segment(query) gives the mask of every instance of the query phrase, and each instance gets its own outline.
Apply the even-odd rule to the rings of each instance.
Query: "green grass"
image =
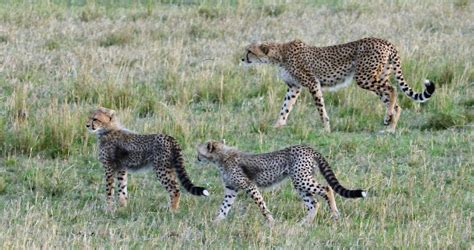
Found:
[[[472,44],[473,5],[468,1],[407,0],[390,2],[375,0],[369,2],[317,0],[302,4],[290,4],[283,1],[195,1],[191,0],[141,1],[115,1],[0,1],[0,55],[0,210],[0,248],[46,248],[70,246],[77,248],[119,247],[126,248],[302,248],[327,247],[472,248],[473,186],[473,112],[474,78]],[[398,91],[402,113],[396,134],[381,134],[384,108],[376,96],[353,85],[338,92],[324,94],[333,132],[325,134],[310,95],[305,90],[290,115],[288,126],[277,130],[271,126],[276,119],[286,88],[276,75],[277,69],[271,65],[245,69],[238,64],[245,45],[253,41],[286,41],[296,38],[321,46],[345,42],[368,36],[384,37],[394,43],[400,51],[405,78],[414,89],[421,90],[425,77],[437,83],[436,93],[428,103],[416,104]],[[324,203],[313,225],[301,226],[297,223],[305,214],[304,206],[288,182],[265,192],[264,197],[277,222],[273,228],[267,227],[255,204],[241,193],[227,220],[218,225],[211,224],[222,199],[223,189],[216,167],[196,164],[196,145],[206,139],[221,139],[246,151],[264,152],[299,143],[312,145],[325,155],[342,183],[348,187],[369,189],[369,197],[364,200],[348,200],[336,198],[342,217],[334,223]],[[96,156],[96,138],[85,130],[85,120],[90,110],[98,106],[116,109],[122,121],[129,129],[142,133],[162,132],[174,136],[182,144],[188,172],[194,182],[207,187],[212,192],[209,198],[193,197],[183,191],[180,210],[173,214],[167,210],[167,194],[152,173],[132,173],[129,178],[130,203],[128,207],[109,213],[104,211],[104,174]]]

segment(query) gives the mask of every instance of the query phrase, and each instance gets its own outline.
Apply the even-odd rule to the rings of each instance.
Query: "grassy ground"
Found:
[[[101,247],[237,248],[344,247],[472,248],[473,187],[474,179],[473,169],[474,71],[472,67],[473,5],[468,1],[405,0],[401,1],[314,1],[303,4],[292,4],[282,1],[184,1],[123,1],[38,1],[34,3],[15,1],[0,1],[0,134],[0,248]],[[271,127],[277,116],[286,88],[276,76],[276,68],[269,66],[246,69],[238,66],[245,44],[254,41],[287,41],[298,37],[310,44],[323,46],[355,40],[367,36],[383,37],[396,44],[401,54],[405,78],[417,90],[422,90],[422,80],[428,78],[437,83],[437,92],[426,104],[416,104],[399,93],[399,100],[403,109],[397,133],[390,135],[377,133],[382,127],[384,108],[376,96],[353,86],[335,93],[324,93],[333,130],[331,134],[322,134],[319,117],[309,94],[303,93],[290,116],[288,127],[276,130]],[[215,167],[195,163],[197,143],[211,139],[225,138],[228,143],[247,151],[263,152],[298,143],[310,144],[326,155],[341,182],[348,187],[369,188],[369,196],[365,201],[336,198],[343,218],[336,222],[331,221],[327,209],[321,209],[313,225],[301,226],[297,223],[305,214],[304,207],[288,182],[263,194],[277,222],[273,228],[268,228],[254,203],[244,195],[240,195],[227,221],[217,225],[211,224],[222,198],[222,185]],[[104,212],[104,185],[102,168],[96,159],[96,139],[85,130],[84,121],[89,111],[98,105],[116,109],[126,127],[141,133],[163,132],[176,137],[184,148],[188,171],[196,184],[205,185],[213,194],[208,198],[197,198],[184,193],[179,211],[173,214],[167,210],[167,194],[151,173],[132,173],[129,183],[130,205],[113,213]]]

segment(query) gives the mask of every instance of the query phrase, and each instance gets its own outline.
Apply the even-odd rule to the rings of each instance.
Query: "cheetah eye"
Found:
[[[94,122],[98,120],[95,118],[92,119]]]
[[[207,150],[210,151],[211,151],[212,147],[211,143],[207,143]]]

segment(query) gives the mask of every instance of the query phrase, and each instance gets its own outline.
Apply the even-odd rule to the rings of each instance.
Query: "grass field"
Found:
[[[174,248],[312,248],[316,247],[425,248],[473,248],[472,222],[474,207],[473,138],[474,102],[473,3],[465,0],[444,1],[430,0],[364,1],[322,0],[294,3],[287,1],[196,1],[192,0],[132,1],[25,1],[1,0],[0,8],[0,248]],[[399,101],[403,109],[396,134],[381,134],[384,108],[376,96],[353,85],[336,93],[324,93],[333,133],[322,133],[322,124],[309,94],[304,92],[290,115],[288,126],[281,129],[273,128],[286,88],[271,65],[245,69],[238,64],[245,45],[253,41],[287,41],[298,38],[310,44],[321,46],[346,42],[369,36],[381,37],[390,40],[400,50],[405,78],[414,89],[421,91],[423,79],[428,78],[437,84],[436,94],[426,103],[417,105],[399,92]],[[264,197],[277,222],[273,228],[267,226],[256,205],[244,194],[240,195],[226,221],[217,225],[211,224],[223,197],[223,187],[215,166],[196,164],[196,145],[206,139],[221,139],[246,151],[264,152],[299,143],[312,145],[327,157],[341,183],[350,188],[367,188],[370,194],[366,200],[349,200],[336,197],[342,219],[336,222],[331,220],[326,204],[322,204],[314,224],[302,226],[297,223],[305,214],[305,208],[289,182],[265,192]],[[105,198],[103,170],[96,157],[96,138],[87,132],[84,125],[89,111],[99,105],[117,110],[122,121],[129,129],[142,133],[166,133],[178,139],[184,150],[186,166],[193,182],[209,189],[212,195],[207,198],[194,197],[183,191],[180,210],[174,214],[168,211],[167,194],[151,172],[132,173],[129,177],[129,206],[110,213],[104,211]]]

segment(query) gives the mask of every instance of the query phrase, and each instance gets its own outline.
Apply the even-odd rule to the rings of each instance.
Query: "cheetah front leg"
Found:
[[[237,194],[237,190],[234,189],[234,188],[227,186],[226,185],[224,192],[224,199],[221,205],[219,212],[217,216],[214,220],[214,222],[218,222],[224,219],[225,219],[231,208],[236,198]]]
[[[286,125],[289,114],[291,111],[297,99],[301,92],[301,87],[293,86],[289,86],[289,87],[285,96],[284,101],[281,108],[278,120],[277,121],[274,125],[275,128],[279,128]]]
[[[325,109],[325,105],[320,82],[319,81],[315,83],[308,83],[308,88],[313,97],[316,106],[322,122],[324,127],[324,131],[326,132],[330,132],[331,131],[330,127],[329,118]]]
[[[124,207],[127,206],[128,195],[127,188],[127,170],[125,169],[123,169],[117,172],[118,187],[119,199],[119,202],[120,206]]]
[[[114,178],[115,172],[113,168],[111,167],[106,167],[105,175],[106,183],[106,210],[111,211],[113,210],[113,203],[114,197],[113,199],[114,191]]]
[[[270,225],[272,225],[274,221],[274,220],[269,210],[268,210],[261,194],[255,185],[250,185],[246,190],[247,193],[251,196],[255,203],[259,206],[260,210],[264,216],[267,220]]]

